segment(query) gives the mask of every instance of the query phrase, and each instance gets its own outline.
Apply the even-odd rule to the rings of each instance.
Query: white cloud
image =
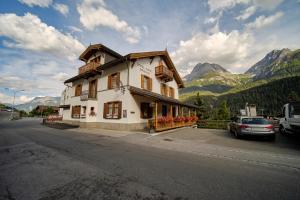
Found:
[[[83,32],[83,30],[75,26],[66,26],[73,32]]]
[[[213,12],[215,11],[229,9],[234,7],[239,4],[250,5],[258,6],[259,7],[263,9],[266,9],[271,10],[275,8],[285,0],[220,0],[208,0],[208,4],[210,8],[210,11]]]
[[[222,1],[218,0],[208,0],[208,4],[210,8],[210,11],[214,11],[226,9],[234,7],[237,4],[241,4],[241,3],[245,4],[249,3],[250,0],[220,0]]]
[[[93,30],[97,27],[101,26],[108,27],[122,33],[127,41],[130,43],[135,43],[139,42],[141,35],[139,28],[135,27],[129,26],[127,22],[123,20],[119,19],[119,17],[106,8],[105,4],[103,0],[83,0],[82,4],[77,5],[77,9],[80,15],[80,21],[83,26],[89,30]]]
[[[29,102],[30,101],[34,99],[34,97],[29,97],[25,95],[23,95],[19,97],[19,100],[23,103]]]
[[[240,13],[242,14],[238,16],[235,18],[238,20],[245,20],[247,19],[254,14],[257,8],[255,7],[257,6],[251,6],[249,7]]]
[[[83,51],[84,47],[78,40],[69,34],[65,34],[59,31],[53,27],[46,24],[41,21],[40,18],[30,13],[27,13],[23,16],[18,16],[15,14],[10,13],[8,14],[0,14],[0,35],[10,38],[14,42],[8,41],[5,42],[4,45],[11,48],[17,48],[30,50],[38,52],[44,52],[52,54],[58,56],[67,57],[68,59],[72,59],[77,58],[79,54]]]
[[[246,28],[251,29],[259,29],[269,26],[275,22],[280,18],[283,16],[283,12],[280,11],[278,12],[273,15],[267,17],[263,15],[256,18],[255,21],[250,23],[246,24]]]
[[[179,46],[177,50],[170,54],[171,55],[175,63],[179,68],[179,71],[184,73],[190,70],[196,63],[201,62],[205,62],[216,63],[228,68],[234,71],[241,67],[245,66],[245,60],[249,54],[249,50],[253,42],[253,36],[249,33],[245,32],[241,33],[235,29],[233,32],[227,33],[220,32],[212,34],[206,34],[200,33],[194,36],[190,39],[185,41],[181,41]]]
[[[24,95],[19,96],[21,92],[17,92],[15,98],[15,102],[14,100],[15,105],[25,103],[30,101],[35,98],[33,97],[31,97]],[[10,95],[3,93],[0,92],[0,103],[7,103],[12,104],[13,102],[13,96],[12,92],[8,91],[10,92]]]
[[[52,0],[19,0],[19,2],[20,2],[27,5],[31,7],[36,6],[43,7],[47,7],[52,4]]]
[[[53,79],[61,82],[65,81],[68,77],[70,77],[70,75],[67,75],[69,74],[62,72],[61,72],[57,73],[57,74],[52,76]]]
[[[55,3],[53,6],[53,8],[62,14],[62,15],[67,16],[68,12],[69,14],[69,9],[67,5],[58,3]]]

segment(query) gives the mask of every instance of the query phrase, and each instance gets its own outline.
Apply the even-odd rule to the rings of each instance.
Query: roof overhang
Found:
[[[190,108],[198,108],[198,106],[190,104],[184,103],[180,101],[177,99],[172,98],[161,95],[147,90],[138,88],[133,86],[129,86],[129,88],[128,88],[131,93],[131,94],[136,95],[147,97],[152,99],[156,101],[159,101],[168,103],[182,106]]]
[[[75,81],[84,78],[82,79],[86,79],[92,76],[94,76],[98,74],[101,74],[101,72],[97,70],[90,70],[92,71],[88,71],[82,74],[80,74],[71,78],[66,80],[64,83],[64,84],[68,83],[73,82]]]
[[[107,47],[101,44],[92,44],[94,45],[90,45],[79,57],[79,59],[85,62],[89,59],[91,55],[97,51],[101,50],[107,53],[116,58],[120,58],[123,56],[118,53]]]

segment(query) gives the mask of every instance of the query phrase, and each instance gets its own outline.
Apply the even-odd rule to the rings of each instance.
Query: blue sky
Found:
[[[184,75],[190,72],[195,64],[206,62],[217,63],[233,73],[243,73],[252,65],[273,49],[280,49],[285,48],[296,49],[300,48],[300,0],[294,0],[200,0],[76,0],[0,0],[0,74],[0,102],[11,102],[12,90],[24,89],[26,91],[17,93],[17,103],[25,102],[36,96],[59,96],[64,87],[63,80],[76,74],[77,68],[84,64],[78,60],[79,54],[91,43],[101,43],[124,55],[131,52],[161,50],[167,48],[179,72]]]

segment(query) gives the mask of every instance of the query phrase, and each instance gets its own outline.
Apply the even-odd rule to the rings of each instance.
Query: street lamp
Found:
[[[12,90],[13,94],[14,94],[13,99],[12,109],[11,114],[11,119],[10,117],[11,121],[13,119],[14,107],[15,97],[17,92],[26,91],[22,89],[23,90]],[[7,89],[9,90],[9,88],[4,88]]]

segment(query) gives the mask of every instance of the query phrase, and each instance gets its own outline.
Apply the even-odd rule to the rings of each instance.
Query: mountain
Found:
[[[260,115],[263,111],[263,115],[264,114],[276,116],[277,114],[281,112],[282,106],[289,101],[289,96],[293,91],[300,98],[300,76],[293,76],[295,77],[290,77],[279,79],[269,82],[253,87],[233,93],[225,93],[218,96],[211,95],[201,96],[205,104],[207,111],[208,112],[212,113],[211,108],[215,108],[222,103],[220,102],[226,101],[229,109],[232,114],[239,114],[239,110],[244,107],[246,103],[255,104]],[[195,102],[196,94],[185,99],[185,102],[191,103]]]
[[[255,64],[247,71],[245,72],[248,74],[252,74],[255,81],[256,80],[270,78],[275,76],[284,77],[297,74],[300,74],[300,50],[291,51],[290,49],[284,48],[286,49],[278,50],[274,50],[269,53],[261,60]]]
[[[53,97],[48,96],[44,97],[36,97],[32,100],[26,103],[17,105],[14,107],[19,110],[23,110],[27,112],[28,112],[35,108],[39,105],[55,106],[59,106],[60,102],[60,97]]]
[[[189,81],[203,77],[204,75],[210,72],[226,72],[230,73],[228,71],[219,65],[217,64],[203,63],[199,63],[193,68],[192,72],[184,77],[184,80]]]

